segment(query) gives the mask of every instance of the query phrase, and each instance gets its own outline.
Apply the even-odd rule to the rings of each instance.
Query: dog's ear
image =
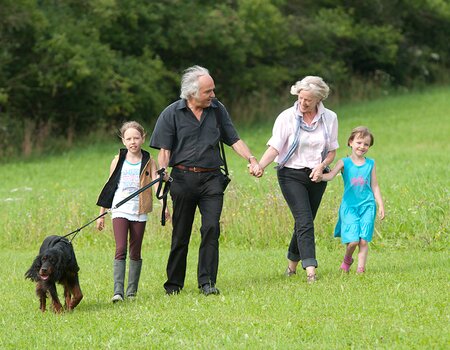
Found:
[[[25,278],[28,278],[36,282],[39,280],[39,271],[42,265],[41,258],[42,260],[42,255],[38,255],[35,259],[28,271],[25,274]]]
[[[55,281],[59,281],[62,277],[65,271],[64,272],[65,267],[64,265],[63,254],[61,254],[58,250],[58,254],[57,254],[53,256],[54,262],[54,271],[53,276]]]

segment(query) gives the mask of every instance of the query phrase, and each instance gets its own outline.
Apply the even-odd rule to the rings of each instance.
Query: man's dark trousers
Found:
[[[215,285],[217,277],[219,258],[219,243],[220,229],[219,222],[223,205],[223,193],[222,176],[219,170],[211,172],[196,173],[173,168],[171,175],[173,179],[170,192],[173,203],[173,214],[172,219],[173,225],[171,249],[167,266],[167,275],[168,279],[164,285],[167,292],[176,292],[183,289],[186,272],[188,249],[196,209],[198,206],[201,216],[201,241],[198,260],[198,287],[210,283]]]

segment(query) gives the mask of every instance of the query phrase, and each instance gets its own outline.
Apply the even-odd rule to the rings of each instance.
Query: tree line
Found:
[[[19,152],[26,154],[45,149],[45,141],[58,135],[70,146],[76,136],[93,128],[115,125],[126,119],[154,121],[164,106],[178,97],[180,75],[184,69],[194,64],[200,64],[211,70],[220,98],[232,106],[240,101],[254,102],[261,98],[286,92],[289,85],[305,75],[320,75],[342,95],[352,81],[390,87],[408,87],[448,80],[450,24],[450,6],[447,0],[228,0],[219,1],[199,0],[0,0],[0,157]]]

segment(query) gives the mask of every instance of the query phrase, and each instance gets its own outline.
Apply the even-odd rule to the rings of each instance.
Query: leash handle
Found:
[[[162,206],[161,221],[161,225],[164,226],[166,222],[165,213],[167,206],[167,195],[169,191],[171,183],[174,179],[169,176],[169,180],[165,182],[163,180],[165,173],[165,168],[162,168],[157,171],[160,176],[161,181],[159,182],[156,194],[157,199],[161,200],[161,198],[163,202]],[[164,186],[163,187],[163,182],[164,182]],[[161,195],[161,191],[162,189],[162,193]]]
[[[169,177],[168,181],[160,181],[157,188],[156,195],[157,199],[164,199],[164,197],[166,197],[170,187],[170,185],[173,180],[173,178],[169,176]],[[165,172],[165,168],[160,168],[162,169],[158,170],[158,174],[160,175],[160,179],[163,179],[164,177]],[[161,196],[161,191],[163,188],[163,192]],[[165,183],[164,185],[164,189],[163,187],[163,183]]]

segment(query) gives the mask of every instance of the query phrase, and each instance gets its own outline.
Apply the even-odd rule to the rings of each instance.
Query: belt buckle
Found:
[[[193,172],[196,173],[202,172],[196,169],[198,168],[194,166],[193,168]]]

